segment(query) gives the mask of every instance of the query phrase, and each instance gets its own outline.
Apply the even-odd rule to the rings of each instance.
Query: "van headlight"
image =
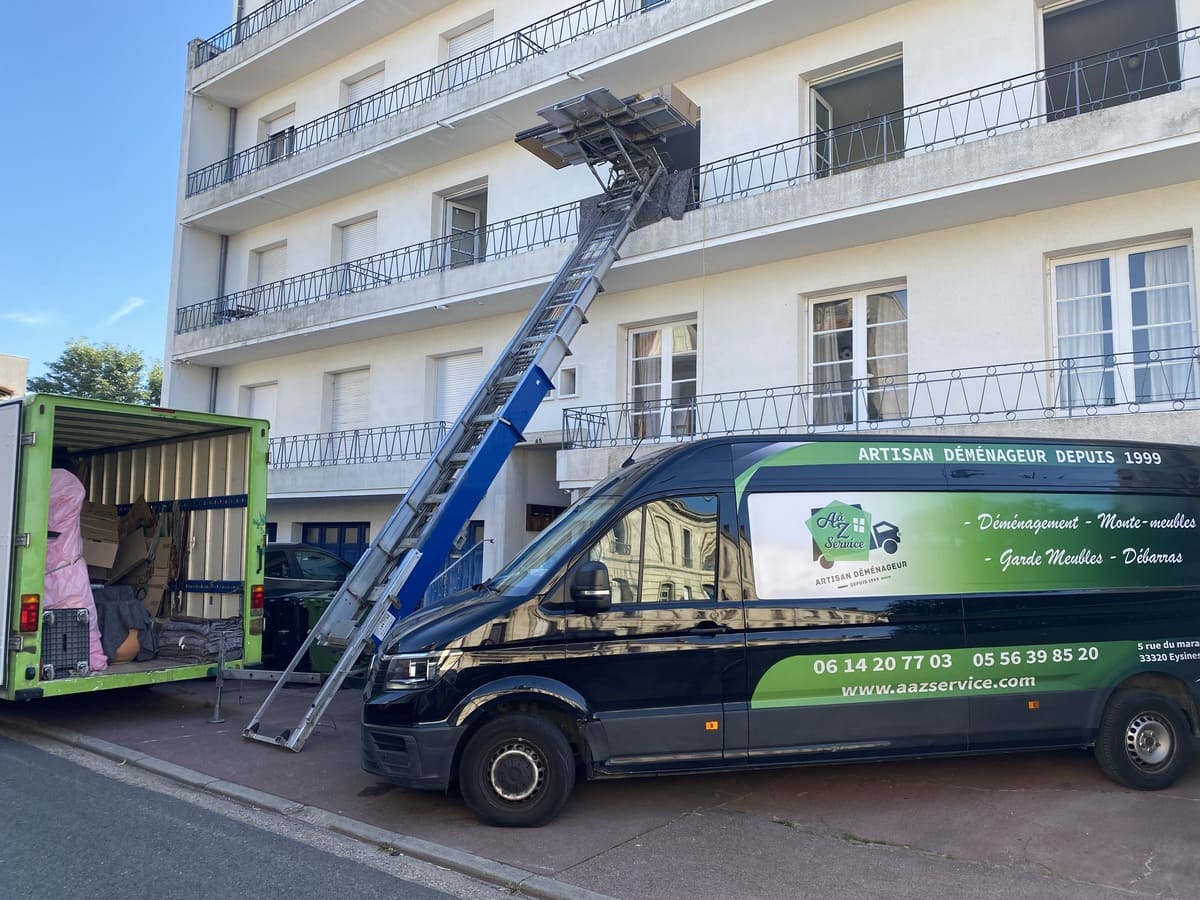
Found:
[[[382,656],[381,663],[385,671],[384,684],[385,689],[402,690],[426,686],[437,680],[447,667],[448,656],[443,653],[425,653],[423,654],[392,654]]]

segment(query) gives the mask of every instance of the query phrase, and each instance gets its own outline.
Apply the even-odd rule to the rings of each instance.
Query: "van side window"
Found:
[[[626,514],[589,550],[588,559],[604,563],[608,569],[614,604],[673,602],[695,600],[707,601],[714,598],[716,549],[718,536],[718,497],[709,495],[677,497],[652,501]]]

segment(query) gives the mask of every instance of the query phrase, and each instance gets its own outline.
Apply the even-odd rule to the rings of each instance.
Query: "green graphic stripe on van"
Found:
[[[735,477],[735,492],[739,503],[750,480],[759,469],[766,467],[867,464],[948,464],[953,463],[1015,465],[1081,464],[1108,465],[1127,461],[1119,458],[1121,451],[1113,447],[1066,446],[1046,444],[927,443],[902,441],[892,442],[818,441],[802,443],[781,442],[766,450],[766,456],[752,463]]]
[[[752,708],[761,709],[1008,694],[1029,694],[1073,690],[1094,690],[1114,683],[1126,673],[1138,668],[1172,670],[1178,663],[1193,666],[1200,660],[1200,639],[1152,641],[1081,642],[1025,646],[790,656],[773,665],[755,687],[751,700]]]

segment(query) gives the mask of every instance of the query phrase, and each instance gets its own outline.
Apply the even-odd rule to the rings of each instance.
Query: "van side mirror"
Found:
[[[596,613],[606,611],[611,608],[612,598],[609,574],[606,566],[602,562],[588,561],[577,566],[571,574],[569,585],[569,592],[575,610],[582,613]]]

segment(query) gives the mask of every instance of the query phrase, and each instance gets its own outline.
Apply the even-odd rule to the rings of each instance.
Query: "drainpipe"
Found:
[[[227,260],[229,240],[228,235],[222,234],[220,239],[217,280],[217,298],[224,298],[226,282]],[[210,385],[208,411],[212,414],[216,412],[219,366],[213,366],[210,371]]]

